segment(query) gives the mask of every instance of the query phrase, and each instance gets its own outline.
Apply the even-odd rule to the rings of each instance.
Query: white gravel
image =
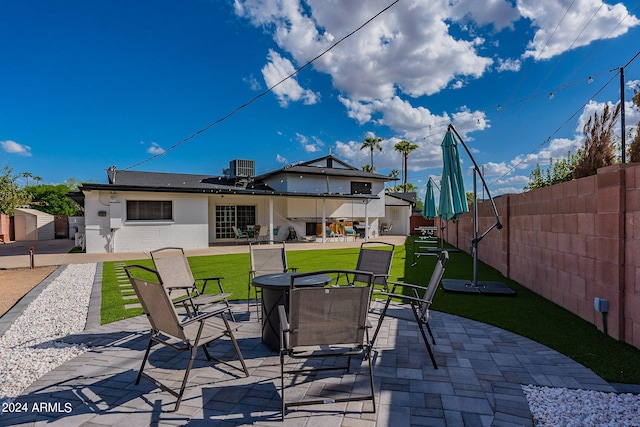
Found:
[[[85,346],[67,344],[56,340],[70,334],[81,332],[85,327],[90,297],[96,270],[96,263],[67,265],[60,273],[27,307],[0,339],[0,402],[18,396],[31,384],[46,373],[87,350]]]
[[[623,426],[640,426],[640,396],[629,393],[611,393],[596,391],[544,387],[528,385],[522,387],[528,401],[534,420],[534,425],[539,426],[587,427],[596,426],[618,427]]]

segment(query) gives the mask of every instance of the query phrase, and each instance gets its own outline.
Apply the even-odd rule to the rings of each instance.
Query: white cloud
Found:
[[[22,156],[31,157],[31,149],[28,145],[23,145],[11,140],[6,140],[4,141],[0,141],[0,145],[4,151],[10,154],[16,154]]]
[[[640,24],[640,20],[633,16],[627,16],[628,12],[624,4],[609,5],[599,0],[552,1],[526,0],[519,0],[516,5],[522,16],[531,20],[533,26],[537,29],[523,56],[542,60],[551,58],[571,49],[587,45],[594,41],[603,39],[614,38],[624,34],[631,28]]]
[[[260,83],[255,77],[252,73],[247,77],[243,78],[243,82],[245,82],[252,90],[257,91],[261,89],[262,89],[262,87]]]
[[[480,26],[491,25],[498,31],[507,27],[512,27],[514,22],[520,19],[520,13],[514,8],[513,8],[509,1],[501,0],[485,0],[481,1],[473,0],[450,0],[452,17],[460,21],[472,20]]]
[[[282,107],[286,107],[292,101],[300,101],[308,105],[318,103],[318,96],[313,91],[302,88],[294,78],[290,78],[284,81],[281,81],[296,70],[289,60],[280,56],[277,52],[270,50],[268,56],[269,63],[262,68],[262,73],[267,86],[271,87],[278,84],[273,90],[277,97]]]
[[[164,149],[157,144],[156,142],[152,142],[150,146],[147,150],[148,153],[154,155],[161,155],[165,153],[165,149]]]
[[[498,58],[498,64],[495,71],[502,72],[509,71],[516,72],[520,71],[521,67],[521,61],[518,59],[509,59],[511,58],[504,59]]]
[[[444,1],[432,2],[400,2],[371,22],[364,28],[314,63],[316,70],[330,75],[336,88],[350,98],[356,100],[366,100],[390,98],[400,92],[412,97],[437,93],[459,76],[471,76],[477,78],[483,74],[493,60],[477,55],[476,49],[481,39],[469,41],[455,38],[449,34],[448,22],[451,12]],[[339,38],[351,32],[357,24],[365,22],[382,9],[387,3],[382,1],[354,2],[342,2],[322,0],[308,0],[305,6],[301,6],[299,1],[236,0],[236,13],[249,19],[254,25],[272,29],[273,37],[279,47],[291,55],[296,64],[304,64],[326,49]]]
[[[279,154],[277,154],[276,157],[276,161],[279,163],[283,164],[287,164],[288,162],[288,160],[284,157]]]
[[[314,153],[320,151],[324,144],[322,141],[315,137],[313,137],[310,139],[306,136],[296,132],[296,138],[301,145],[305,152],[310,153]]]

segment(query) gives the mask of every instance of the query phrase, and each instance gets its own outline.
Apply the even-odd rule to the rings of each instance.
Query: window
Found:
[[[246,231],[248,225],[256,225],[256,206],[216,206],[216,239],[234,238],[233,226]]]
[[[372,186],[370,182],[359,182],[353,181],[355,182],[351,182],[351,194],[372,194]]]
[[[173,220],[172,209],[172,201],[133,201],[129,200],[127,203],[127,220]]]

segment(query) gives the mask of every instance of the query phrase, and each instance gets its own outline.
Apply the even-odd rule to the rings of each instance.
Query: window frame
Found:
[[[173,201],[171,200],[139,200],[126,200],[126,222],[174,222]]]

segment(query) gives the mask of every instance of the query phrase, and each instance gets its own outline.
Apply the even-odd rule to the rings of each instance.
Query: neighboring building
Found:
[[[86,253],[147,251],[166,246],[177,246],[185,248],[203,248],[215,243],[233,242],[235,238],[233,226],[244,229],[251,224],[269,228],[268,237],[275,240],[285,240],[291,226],[298,236],[307,236],[325,240],[327,228],[339,233],[349,224],[366,231],[366,238],[378,236],[380,226],[386,216],[384,183],[393,179],[387,176],[361,171],[331,155],[287,167],[255,177],[254,161],[233,160],[223,176],[123,171],[110,168],[108,172],[109,184],[83,184],[80,189],[84,196]],[[393,216],[404,217],[402,221],[408,223],[411,212],[411,203],[393,203]],[[403,226],[396,234],[408,234]],[[399,213],[404,207],[405,213]]]
[[[14,233],[16,241],[45,240],[50,240],[55,238],[55,233],[54,216],[34,209],[24,208],[16,208],[14,212]]]

